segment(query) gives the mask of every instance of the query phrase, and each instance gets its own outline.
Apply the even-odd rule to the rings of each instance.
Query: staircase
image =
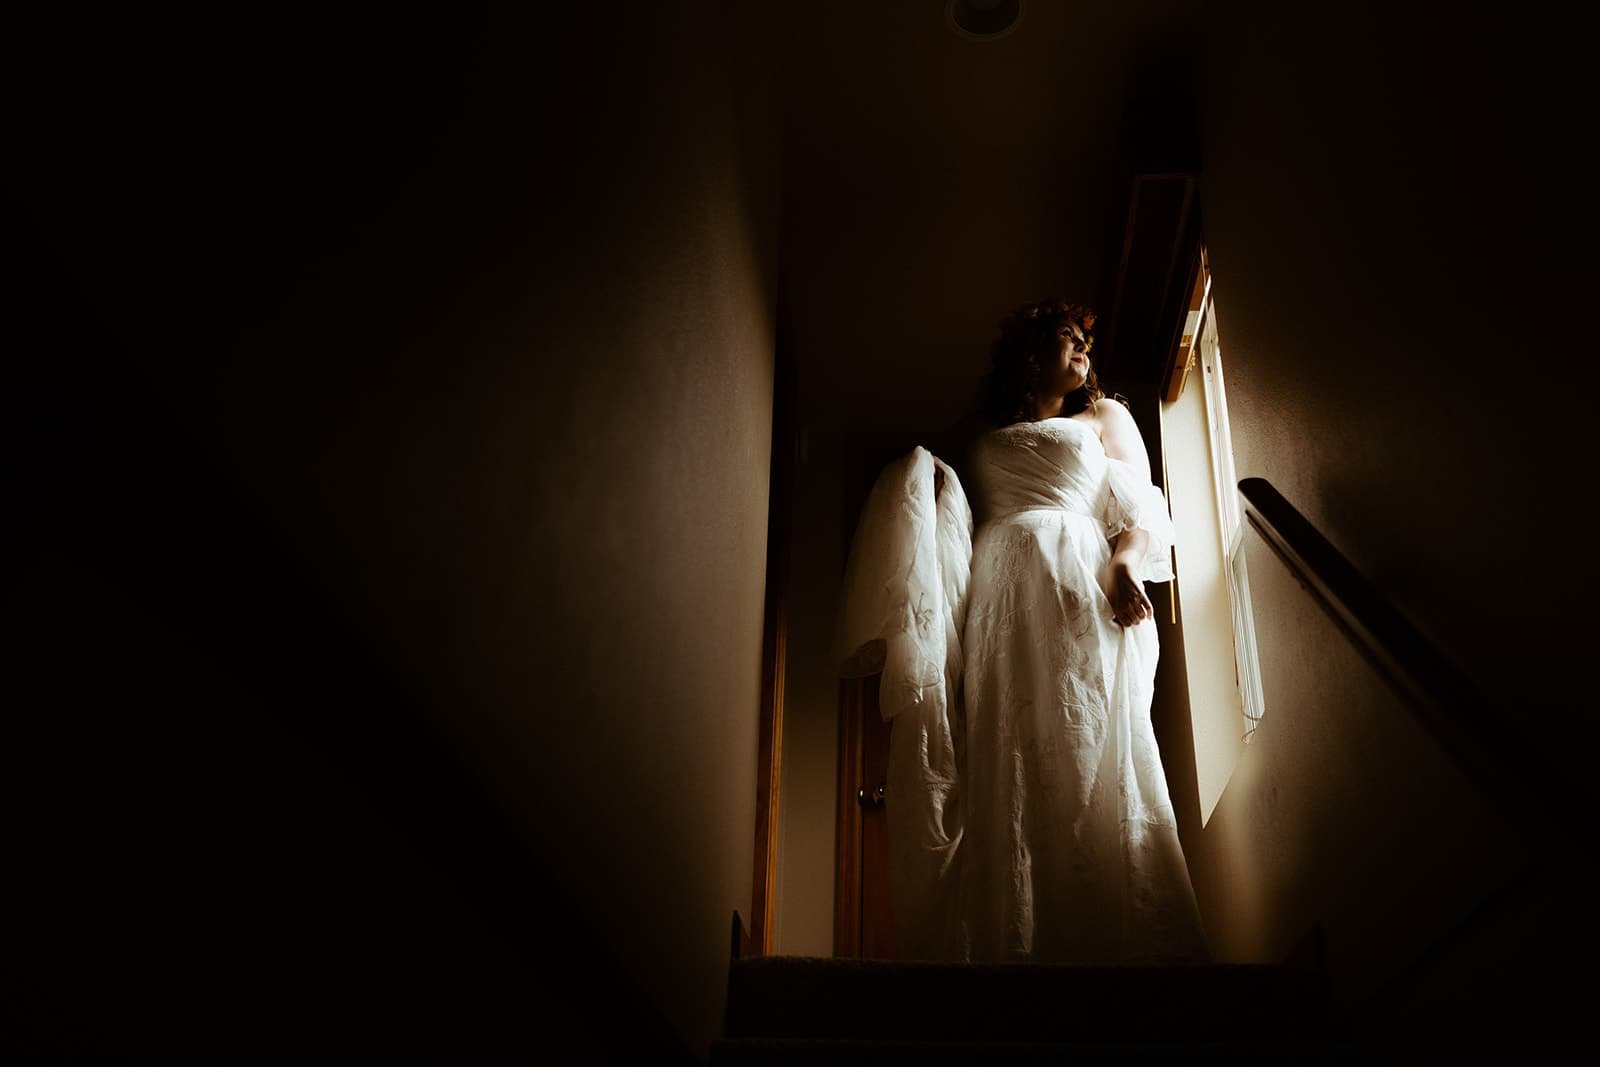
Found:
[[[1333,1018],[1327,981],[1321,976],[1272,966],[1104,967],[1017,964],[983,965],[884,962],[848,959],[768,956],[734,960],[731,967],[725,1038],[712,1043],[711,1067],[746,1065],[916,1065],[1090,1063],[1349,1063],[1363,1060]]]

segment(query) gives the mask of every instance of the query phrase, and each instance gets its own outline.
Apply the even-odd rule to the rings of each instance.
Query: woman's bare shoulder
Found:
[[[1131,413],[1120,401],[1104,398],[1097,405],[1101,416],[1100,435],[1107,455],[1111,458],[1142,464],[1148,464],[1148,457],[1136,422]]]
[[[1102,434],[1137,427],[1131,413],[1122,401],[1108,397],[1102,397],[1095,404],[1095,416]]]

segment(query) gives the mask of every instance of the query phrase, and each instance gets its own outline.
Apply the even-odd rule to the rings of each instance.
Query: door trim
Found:
[[[867,685],[877,685],[878,675],[865,678],[845,678],[839,684],[839,723],[834,952],[835,957],[859,958],[862,954],[862,835],[863,811],[858,799],[860,789],[864,787],[862,720]]]
[[[780,836],[780,798],[787,647],[787,592],[789,575],[791,505],[796,439],[793,413],[796,390],[791,325],[784,281],[780,274],[775,311],[771,452],[759,726],[752,910],[749,934],[751,955],[769,955],[774,953]]]

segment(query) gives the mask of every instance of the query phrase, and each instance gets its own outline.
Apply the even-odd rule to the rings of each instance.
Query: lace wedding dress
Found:
[[[1153,619],[1125,629],[1116,623],[1102,586],[1116,537],[1124,528],[1143,527],[1151,535],[1139,578],[1156,582],[1171,580],[1172,527],[1162,495],[1143,470],[1106,455],[1095,429],[1087,422],[1060,417],[1011,425],[987,434],[974,446],[972,471],[985,507],[974,540],[961,650],[964,663],[964,818],[958,907],[967,960],[1087,963],[1199,962],[1208,955],[1149,716],[1159,644]]]

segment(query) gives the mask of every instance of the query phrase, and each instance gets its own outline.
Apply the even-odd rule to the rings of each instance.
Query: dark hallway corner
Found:
[[[748,908],[754,739],[771,378],[776,186],[758,14],[728,7],[476,12],[377,4],[335,8],[31,11],[24,20],[20,319],[4,406],[14,555],[7,695],[19,792],[14,990],[29,1059],[237,1062],[694,1062],[720,1023],[728,907]],[[667,501],[717,521],[674,526],[619,521],[618,500],[657,510]],[[694,649],[672,642],[680,618],[707,620],[713,640]],[[647,706],[651,744],[617,745],[618,734]],[[669,448],[620,453],[652,432]],[[633,673],[599,669],[603,653],[633,664]],[[653,775],[665,803],[636,803]],[[640,391],[631,410],[613,403],[623,384]],[[669,790],[684,776],[710,789]]]
[[[156,383],[125,358],[138,341],[108,327],[70,275],[45,258],[34,259],[27,304],[40,328],[21,388],[9,389],[6,422],[12,456],[25,458],[11,484],[19,580],[9,592],[13,621],[7,702],[14,731],[9,749],[26,803],[14,820],[22,846],[11,862],[21,894],[12,962],[23,1040],[12,1048],[30,1062],[117,1060],[148,1052],[167,1062],[289,1062],[329,1056],[354,1062],[577,1063],[693,1062],[675,1034],[622,969],[601,937],[364,644],[338,615],[268,523],[238,492]]]

